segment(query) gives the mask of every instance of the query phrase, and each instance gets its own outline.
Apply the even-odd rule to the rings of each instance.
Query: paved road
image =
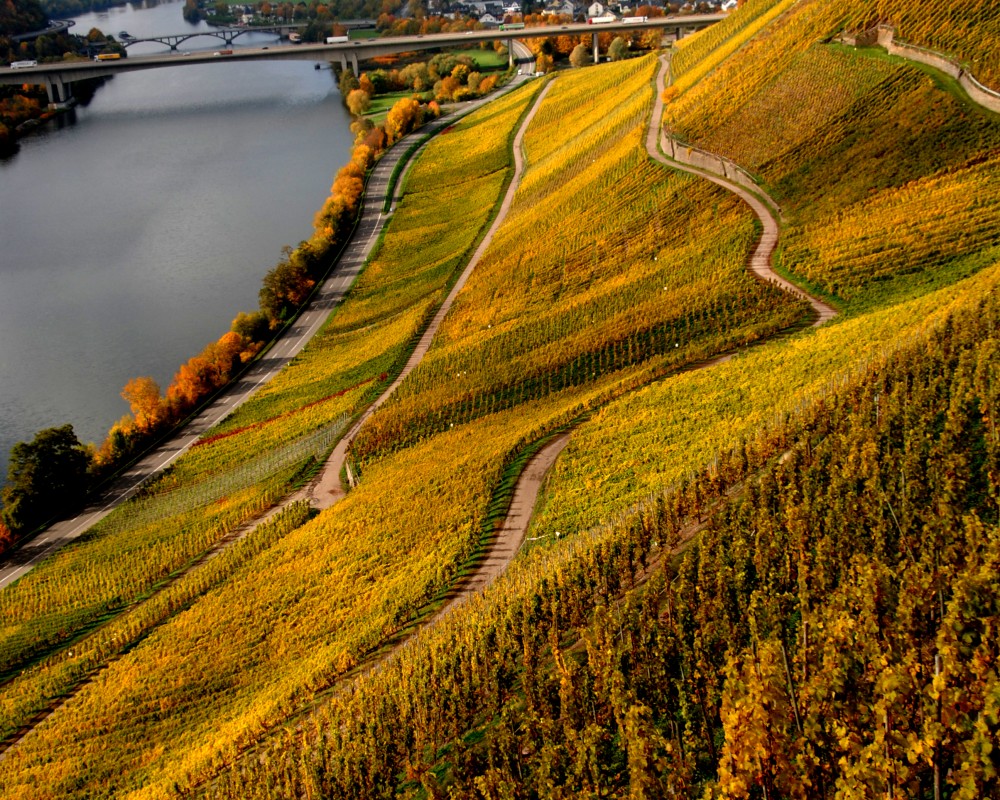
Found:
[[[212,403],[200,411],[181,431],[146,455],[123,474],[99,497],[87,505],[79,515],[55,523],[0,559],[0,589],[17,580],[43,559],[77,538],[135,493],[144,481],[168,467],[203,435],[237,408],[283,369],[321,328],[334,308],[340,303],[362,268],[389,217],[382,209],[390,175],[413,139],[442,129],[473,109],[494,98],[496,94],[491,97],[465,103],[402,140],[387,152],[374,168],[367,185],[365,209],[349,244],[305,311],[273,344],[265,356],[238,380],[220,393]],[[509,91],[528,79],[519,76],[501,91]]]

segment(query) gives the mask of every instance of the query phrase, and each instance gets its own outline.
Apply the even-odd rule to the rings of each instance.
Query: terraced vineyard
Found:
[[[0,793],[14,797],[650,797],[834,797],[862,795],[988,797],[1000,792],[990,754],[1000,734],[995,702],[998,455],[995,427],[1000,326],[997,186],[1000,121],[970,105],[937,75],[880,55],[828,43],[843,28],[890,16],[903,36],[991,40],[992,22],[955,0],[933,9],[905,0],[751,0],[723,24],[679,47],[664,123],[670,133],[731,157],[762,179],[789,219],[781,234],[783,270],[847,308],[833,324],[806,330],[807,304],[746,274],[758,223],[725,189],[656,164],[645,155],[656,61],[652,56],[556,75],[524,137],[527,166],[513,206],[420,364],[352,440],[351,456],[362,478],[343,500],[314,517],[297,504],[203,564],[183,570],[305,471],[337,425],[379,394],[488,223],[509,170],[509,136],[539,90],[538,82],[490,105],[429,144],[377,254],[320,338],[280,378],[193,450],[132,509],[135,532],[124,517],[0,596],[13,609],[0,646],[9,679],[0,689],[0,726],[34,725],[0,761]],[[434,614],[491,541],[507,468],[541,439],[569,427],[573,436],[551,475],[526,548],[500,579],[387,654],[381,651]],[[124,551],[122,579],[105,565]],[[984,52],[967,40],[958,54]]]
[[[717,187],[672,173],[649,161],[642,150],[651,95],[649,83],[656,62],[647,57],[609,70],[600,85],[584,71],[558,79],[524,139],[530,167],[515,198],[515,207],[449,316],[428,356],[355,439],[354,456],[360,464],[453,426],[620,371],[627,385],[635,385],[728,347],[748,343],[804,318],[805,304],[749,277],[744,264],[757,230],[747,210]],[[589,105],[595,91],[602,97],[627,97],[612,115],[589,111],[578,116],[578,126],[567,136],[560,133],[569,110]]]
[[[981,466],[969,476],[976,490],[967,495],[945,476],[988,457],[985,426],[992,417],[997,278],[991,189],[994,121],[953,98],[919,70],[812,43],[838,29],[821,4],[799,3],[763,34],[793,47],[774,47],[770,88],[733,98],[732,75],[754,75],[752,41],[728,70],[705,73],[698,102],[718,103],[734,133],[754,114],[771,132],[751,142],[761,155],[756,165],[793,219],[786,236],[785,259],[828,265],[852,314],[832,326],[770,343],[709,370],[686,372],[609,403],[579,428],[557,466],[531,538],[538,543],[496,586],[325,710],[291,744],[275,742],[267,756],[240,764],[209,795],[239,798],[268,783],[286,793],[343,797],[447,791],[459,797],[524,796],[701,796],[829,796],[864,785],[897,795],[927,791],[936,774],[956,797],[981,797],[997,790],[988,766],[970,755],[996,735],[989,675],[979,668],[993,657],[990,642],[962,656],[949,643],[948,624],[995,626],[992,604],[971,624],[966,590],[978,597],[990,568],[997,513]],[[933,718],[935,637],[955,670],[945,681],[984,714],[974,728],[975,711],[951,718],[946,748]],[[465,318],[438,345],[439,358],[468,336],[512,325],[505,309],[469,291]],[[717,508],[725,515],[696,551],[662,575],[646,566]],[[971,511],[983,520],[940,547],[914,545],[945,496],[951,519]],[[811,130],[787,99],[808,75],[821,121]],[[927,422],[948,405],[954,428],[925,437]],[[849,621],[876,619],[894,644],[873,649],[873,630]],[[830,699],[829,685],[850,673],[851,702]],[[830,84],[837,73],[858,77],[847,98]],[[892,115],[910,104],[906,124],[924,119],[910,138]],[[448,398],[443,369],[436,390],[428,377],[424,399]],[[774,89],[783,94],[766,112],[752,105]],[[849,115],[864,105],[862,136],[853,135]],[[934,279],[908,282],[907,267],[925,267]],[[885,583],[913,585],[916,596],[905,600]],[[942,568],[965,588],[952,593],[941,584]],[[863,257],[881,235],[887,258]],[[703,118],[693,100],[678,121]],[[864,715],[884,711],[890,721],[869,726]],[[308,773],[295,765],[306,753],[318,759]],[[901,480],[876,465],[903,463]],[[543,292],[542,315],[561,295]],[[719,497],[745,491],[746,496],[718,507]],[[870,241],[846,232],[871,225]],[[890,101],[889,112],[858,97]],[[861,600],[885,596],[879,610]],[[496,288],[508,303],[516,288]],[[865,652],[849,664],[838,655]]]

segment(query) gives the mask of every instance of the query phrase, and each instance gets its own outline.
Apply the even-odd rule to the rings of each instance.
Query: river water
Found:
[[[0,164],[0,484],[5,476],[9,448],[42,428],[71,422],[82,441],[100,442],[110,425],[129,409],[118,393],[130,377],[152,375],[164,389],[179,365],[225,331],[238,311],[255,309],[261,278],[280,258],[282,246],[309,237],[313,215],[327,195],[333,176],[350,155],[349,116],[342,106],[332,73],[308,62],[270,61],[198,65],[122,74],[103,85],[85,108],[21,141],[19,153]],[[79,17],[73,32],[84,36],[93,26],[113,35],[124,29],[137,38],[209,28],[184,22],[181,2],[130,5]],[[202,36],[183,45],[183,50],[218,49],[222,41]],[[276,41],[274,36],[255,34],[237,39],[234,48]],[[131,47],[129,52],[163,52],[163,46],[146,44]]]

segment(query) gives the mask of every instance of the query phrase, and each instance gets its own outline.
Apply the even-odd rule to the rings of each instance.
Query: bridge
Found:
[[[514,39],[591,35],[594,63],[599,59],[598,35],[605,32],[622,32],[640,29],[659,29],[664,33],[673,33],[677,38],[725,19],[725,14],[701,14],[650,18],[643,22],[618,22],[595,25],[575,23],[510,30],[483,30],[358,40],[328,44],[300,44],[272,47],[242,48],[226,54],[205,52],[180,53],[175,51],[165,54],[139,56],[107,61],[78,61],[49,63],[20,69],[0,68],[0,84],[14,85],[27,84],[45,85],[51,107],[64,107],[71,102],[71,84],[78,81],[109,76],[124,72],[211,63],[234,63],[253,60],[305,60],[320,63],[339,63],[342,70],[350,68],[357,76],[360,62],[381,56],[432,49],[466,47],[484,42],[507,41],[510,64],[514,63]]]
[[[250,33],[267,33],[274,34],[281,38],[287,38],[288,34],[297,27],[290,25],[276,25],[259,27],[223,27],[189,33],[146,38],[122,37],[119,42],[122,47],[127,48],[136,44],[152,42],[167,45],[171,51],[177,51],[180,45],[189,40],[198,37],[213,37],[222,41],[225,45],[230,46],[240,36]]]
[[[236,38],[248,33],[268,33],[276,35],[281,39],[287,39],[290,33],[307,27],[309,23],[276,23],[272,25],[260,26],[243,26],[221,27],[181,34],[142,38],[128,36],[121,38],[119,43],[126,49],[135,44],[151,42],[167,45],[172,52],[178,50],[180,45],[193,38],[207,36],[219,39],[229,46],[233,44]],[[377,20],[370,19],[342,20],[338,23],[348,30],[374,28]]]
[[[50,20],[49,25],[43,29],[11,36],[9,37],[12,43],[19,43],[23,41],[32,41],[43,36],[53,36],[67,33],[70,27],[75,26],[75,20]]]

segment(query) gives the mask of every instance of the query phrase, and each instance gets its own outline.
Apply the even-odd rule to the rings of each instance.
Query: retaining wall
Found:
[[[886,49],[888,53],[931,66],[955,78],[973,101],[990,110],[1000,113],[1000,93],[982,85],[957,62],[937,52],[913,45],[896,43],[894,39],[894,29],[886,25],[878,25],[877,43]]]
[[[687,165],[692,166],[723,177],[732,182],[740,185],[757,194],[763,192],[749,174],[733,161],[723,157],[698,148],[680,143],[665,133],[661,133],[661,146],[664,152],[674,160]]]

